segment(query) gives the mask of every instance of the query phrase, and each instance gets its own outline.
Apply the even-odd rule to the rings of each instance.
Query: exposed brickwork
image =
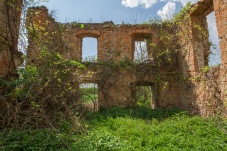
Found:
[[[217,107],[223,110],[225,95],[225,78],[223,73],[225,68],[215,70],[218,74],[212,70],[205,74],[202,71],[205,66],[208,65],[208,56],[210,52],[210,44],[208,38],[208,29],[206,20],[206,16],[213,11],[215,11],[219,32],[219,37],[223,39],[221,43],[222,59],[226,48],[225,43],[226,27],[223,22],[226,18],[226,3],[218,1],[206,0],[202,0],[192,7],[187,21],[180,25],[178,29],[182,32],[182,36],[178,37],[180,42],[180,51],[172,55],[172,64],[176,68],[168,70],[168,65],[164,63],[158,69],[154,66],[158,54],[157,50],[162,49],[163,43],[160,39],[159,34],[161,30],[167,32],[172,32],[172,30],[164,26],[160,27],[157,25],[116,25],[111,22],[106,22],[97,24],[93,23],[88,24],[84,23],[78,23],[56,24],[52,18],[48,15],[47,11],[44,7],[34,9],[38,12],[42,9],[42,15],[31,18],[32,22],[45,24],[46,21],[50,21],[54,28],[46,30],[52,32],[57,29],[61,30],[56,39],[62,43],[58,45],[59,51],[66,58],[81,61],[82,57],[82,41],[84,37],[92,37],[97,38],[98,44],[98,60],[103,62],[111,60],[118,62],[127,59],[132,62],[134,58],[135,41],[141,41],[146,40],[157,45],[158,49],[153,49],[147,46],[149,56],[148,63],[143,63],[138,66],[136,70],[131,71],[124,68],[119,68],[118,70],[100,67],[94,63],[88,67],[88,71],[94,71],[96,74],[82,82],[90,82],[99,84],[99,92],[98,105],[107,108],[114,105],[123,106],[133,106],[136,104],[135,95],[135,87],[141,85],[151,86],[153,90],[156,107],[165,107],[174,106],[182,108],[204,116],[215,115]],[[167,80],[156,81],[157,75],[165,76],[166,72],[176,72],[191,80],[182,81],[178,79],[176,75]],[[38,46],[30,43],[29,51],[33,51],[38,52]],[[166,47],[171,47],[171,43]],[[48,28],[41,24],[46,29]],[[37,59],[33,57],[31,59]],[[210,78],[207,78],[208,74]],[[225,15],[220,15],[222,13]]]
[[[223,35],[226,35],[227,29],[227,24],[224,24],[227,19],[226,12],[227,14],[227,8],[226,1],[222,0],[214,0],[214,2],[211,0],[201,0],[196,4],[192,7],[190,15],[190,21],[195,23],[200,26],[204,30],[205,28],[205,34],[195,28],[191,27],[188,33],[191,37],[185,48],[186,50],[181,52],[183,55],[181,67],[183,68],[183,72],[185,76],[190,78],[191,80],[181,85],[181,102],[183,103],[181,106],[188,109],[197,114],[204,116],[212,116],[218,114],[225,116],[227,115],[226,112],[227,105],[226,104],[226,64],[226,58],[225,54],[227,46],[226,40],[227,38]],[[209,49],[210,45],[207,39],[208,39],[206,17],[206,16],[214,10],[216,17],[219,38],[221,39],[220,46],[221,53],[222,57],[222,61],[223,65],[215,68],[208,69],[205,74],[203,68],[208,62]],[[181,39],[181,40],[185,41],[185,38]],[[183,53],[187,51],[187,55]]]
[[[157,49],[147,45],[149,59],[147,61],[138,65],[134,68],[128,67],[111,68],[106,66],[101,66],[96,63],[91,63],[88,67],[84,74],[91,71],[96,73],[91,77],[86,79],[81,83],[94,83],[98,84],[98,106],[107,108],[115,105],[123,107],[128,106],[134,106],[136,102],[135,98],[136,86],[151,86],[156,107],[168,107],[173,106],[181,108],[203,116],[211,116],[217,114],[226,114],[227,102],[226,96],[227,86],[227,69],[226,65],[227,51],[227,4],[226,0],[200,0],[197,4],[193,5],[188,16],[188,20],[177,27],[178,31],[174,31],[170,28],[163,25],[130,25],[128,24],[116,25],[112,22],[96,23],[70,23],[64,24],[55,22],[53,18],[49,16],[48,11],[45,7],[31,8],[28,13],[28,17],[27,26],[29,31],[28,64],[39,64],[39,58],[40,50],[44,49],[49,50],[53,49],[61,53],[64,58],[82,61],[82,38],[89,37],[97,38],[98,44],[98,58],[99,62],[107,62],[111,61],[119,63],[126,60],[133,63],[135,46],[135,41],[141,41],[145,40],[156,45]],[[208,38],[208,33],[206,16],[213,11],[215,12],[217,22],[218,34],[221,40],[220,45],[223,65],[204,72],[204,68],[208,63],[208,56],[210,52],[210,44]],[[174,51],[169,54],[171,60],[170,64],[166,62],[166,56],[161,56],[161,62],[156,62],[162,46],[170,48],[178,39],[180,41],[179,51]],[[182,32],[181,36],[173,40],[165,39],[160,39],[160,31],[178,35],[174,32]],[[78,80],[72,77],[72,81],[75,85],[75,89],[78,89]],[[0,65],[4,64],[5,59],[0,52]],[[166,76],[171,78],[157,80],[158,77],[164,77]],[[1,69],[0,74],[5,71]],[[168,45],[163,44],[168,41]],[[173,68],[168,67],[173,66]]]
[[[139,65],[136,70],[121,68],[118,69],[102,67],[98,67],[94,64],[89,67],[88,71],[94,71],[96,75],[82,82],[98,83],[99,87],[99,97],[98,101],[100,106],[107,108],[114,105],[125,107],[126,106],[132,106],[136,105],[134,88],[139,85],[141,86],[146,85],[152,86],[156,93],[155,98],[158,102],[158,107],[179,106],[178,84],[174,82],[174,78],[163,83],[155,83],[154,77],[158,74],[165,74],[165,57],[163,57],[161,65],[157,70],[154,65],[155,60],[159,54],[150,48],[149,44],[151,42],[156,44],[162,46],[159,35],[160,30],[166,30],[164,26],[157,30],[157,25],[130,25],[128,24],[116,25],[111,22],[97,23],[72,23],[62,24],[60,23],[56,24],[52,18],[48,15],[47,10],[43,7],[40,8],[32,8],[29,12],[30,22],[32,22],[33,26],[40,26],[40,28],[44,27],[45,31],[41,31],[41,33],[57,31],[60,36],[56,36],[50,45],[47,44],[47,47],[54,46],[59,48],[57,50],[66,58],[81,61],[82,57],[82,41],[84,37],[92,37],[97,38],[98,44],[98,58],[99,62],[111,62],[109,61],[119,62],[127,60],[133,63],[135,46],[135,41],[142,41],[146,40],[148,45],[147,46],[149,59],[146,62]],[[46,44],[42,41],[46,37],[40,36],[43,38],[30,40],[28,52],[28,60],[35,62],[38,62],[37,54],[40,49],[38,44]],[[173,58],[172,64],[177,64],[176,52],[172,54]],[[178,71],[177,65],[171,71]],[[54,45],[52,44],[57,42],[54,40],[61,41]],[[47,27],[45,24],[49,21],[50,23]],[[30,32],[29,36],[31,37],[33,32]],[[39,13],[32,13],[34,11]]]
[[[196,4],[192,6],[191,10],[188,15],[187,21],[184,22],[179,28],[179,32],[183,32],[179,38],[181,46],[181,49],[179,57],[179,66],[181,67],[181,71],[184,76],[190,79],[196,77],[197,73],[201,72],[203,68],[207,65],[208,65],[208,56],[210,52],[210,44],[208,38],[208,28],[206,20],[206,16],[213,10],[212,0],[209,0],[205,1],[200,1]],[[191,81],[185,81],[187,82],[182,82],[180,86],[180,106],[185,109],[190,110],[193,100],[197,99],[196,89],[195,84]]]
[[[225,65],[227,65],[227,34],[227,1],[225,0],[214,0],[214,8],[216,19],[217,26],[219,39],[220,39],[220,46],[222,62]]]
[[[17,49],[18,40],[19,34],[20,16],[22,7],[22,0],[16,0],[18,1],[10,0],[1,0],[0,3],[0,19],[1,17],[0,24],[0,73],[0,77],[3,77],[7,75],[12,75],[11,71],[15,69],[16,69],[16,67],[22,63],[22,61],[21,57],[22,53],[19,53]]]
[[[61,42],[59,36],[58,29],[58,25],[53,18],[49,16],[48,11],[45,7],[39,7],[39,9],[31,8],[29,9],[27,17],[27,21],[26,23],[28,28],[29,34],[28,36],[29,42],[27,54],[27,58],[28,58],[27,62],[30,64],[37,64],[38,62],[38,58],[40,54],[39,50],[47,49],[52,50],[56,48],[56,46],[61,46]],[[61,51],[61,48],[59,48],[59,51]],[[46,48],[43,47],[45,44]]]

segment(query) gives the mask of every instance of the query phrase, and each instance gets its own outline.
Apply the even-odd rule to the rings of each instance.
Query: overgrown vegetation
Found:
[[[98,150],[102,151],[111,150],[139,150],[206,150],[210,151],[215,150],[227,150],[227,121],[222,120],[218,117],[204,119],[197,116],[191,117],[185,112],[175,109],[160,109],[154,110],[144,107],[149,107],[151,102],[151,90],[146,88],[137,91],[141,94],[136,95],[137,103],[141,107],[120,109],[116,107],[108,110],[102,110],[98,112],[82,115],[80,103],[77,101],[79,96],[76,87],[84,78],[92,76],[94,73],[85,71],[86,67],[93,66],[92,62],[86,62],[82,64],[74,60],[64,59],[59,52],[66,50],[57,47],[59,43],[63,45],[61,41],[55,41],[61,32],[47,32],[44,27],[52,28],[47,21],[43,27],[36,26],[30,29],[31,36],[38,44],[40,52],[36,63],[29,60],[31,64],[21,67],[18,71],[19,79],[1,79],[0,86],[3,90],[0,96],[0,130],[0,150],[6,151],[41,150],[79,150],[83,151]],[[148,24],[157,24],[157,28],[167,27],[172,30],[158,30],[156,37],[160,35],[160,41],[159,45],[152,43],[150,45],[154,59],[151,63],[152,71],[144,70],[141,75],[137,75],[137,79],[142,78],[143,74],[147,73],[155,76],[154,81],[158,82],[180,77],[173,69],[176,64],[176,55],[180,49],[179,43],[173,44],[178,37],[188,35],[184,33],[189,26],[182,26],[188,18],[185,13],[189,11],[190,4],[172,20],[163,22],[155,20],[149,22]],[[99,61],[94,64],[98,67],[102,69],[100,79],[105,82],[100,87],[105,100],[108,96],[105,85],[112,75],[116,78],[111,81],[117,81],[119,71],[122,69],[134,72],[143,64],[134,63],[126,58],[116,63],[111,57],[108,61],[104,62]],[[82,101],[97,100],[96,88],[83,88],[80,93],[84,96]],[[169,66],[164,74],[160,74],[157,69],[165,66]],[[108,82],[108,88],[114,85]],[[209,69],[203,68],[206,73]],[[177,29],[177,35],[173,34]],[[84,28],[83,23],[80,28]],[[186,29],[178,29],[182,27]]]
[[[40,66],[34,66],[28,65],[19,69],[19,79],[15,79],[10,81],[2,81],[1,83],[4,91],[2,93],[1,98],[1,102],[8,106],[8,108],[4,108],[2,112],[0,121],[1,125],[5,127],[22,128],[34,127],[38,128],[43,127],[54,127],[58,125],[62,120],[70,120],[75,124],[75,118],[78,106],[78,103],[76,99],[78,95],[71,79],[76,77],[77,81],[81,80],[83,78],[81,72],[86,68],[81,64],[72,60],[63,59],[59,53],[55,52],[47,51],[43,50],[40,56]],[[87,75],[87,77],[91,75]]]
[[[12,150],[18,151],[29,150],[57,150],[61,151],[65,150],[90,151],[107,151],[111,150],[118,151],[123,151],[160,150],[160,151],[167,150],[179,150],[192,151],[196,150],[217,151],[222,151],[227,150],[227,121],[222,121],[218,118],[212,118],[204,119],[197,116],[191,117],[185,112],[175,109],[164,109],[154,110],[142,107],[132,108],[126,108],[124,109],[115,107],[108,110],[105,110],[90,114],[87,118],[87,122],[84,126],[87,128],[86,133],[79,134],[78,131],[71,131],[71,125],[64,124],[60,130],[37,130],[15,131],[0,135],[0,148],[5,151]]]

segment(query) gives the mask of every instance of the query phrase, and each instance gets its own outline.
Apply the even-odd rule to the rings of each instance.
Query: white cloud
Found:
[[[192,4],[196,4],[194,3],[198,2],[198,0],[176,0],[174,1],[178,1],[182,3],[184,7],[187,3],[191,2]]]
[[[162,9],[158,10],[157,15],[158,13],[158,17],[159,15],[163,21],[164,20],[171,19],[173,16],[175,12],[176,8],[176,3],[174,2],[168,2]]]
[[[149,8],[158,1],[156,0],[122,0],[122,5],[124,5],[126,7],[131,7],[129,8],[138,7],[139,5],[143,5],[146,7],[144,8]]]
[[[171,2],[180,2],[183,6],[187,6],[185,5],[190,2],[193,4],[194,4],[200,0],[122,0],[122,5],[124,5],[126,7],[135,8],[133,7],[138,7],[139,5],[143,5],[146,7],[144,8],[149,8],[154,4],[159,1],[164,2],[162,1]]]
[[[187,6],[185,5],[190,2],[193,4],[194,4],[200,0],[159,0],[161,1],[165,1],[174,2],[178,2],[182,3],[183,6]]]

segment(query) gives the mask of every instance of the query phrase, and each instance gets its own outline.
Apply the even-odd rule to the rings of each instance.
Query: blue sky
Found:
[[[63,0],[50,0],[47,2],[42,2],[38,5],[44,5],[50,10],[57,10],[56,17],[56,21],[64,23],[69,22],[73,22],[73,21],[77,22],[88,23],[100,23],[106,21],[112,21],[116,24],[127,23],[133,24],[137,23],[141,23],[147,21],[151,18],[158,17],[163,19],[167,19],[172,17],[174,13],[178,12],[182,6],[185,6],[187,2],[193,1],[191,3],[195,3],[199,0]],[[214,15],[214,13],[208,16],[208,22],[210,34],[210,39],[214,44],[218,44],[218,40]],[[212,55],[210,60],[212,60],[210,64],[212,65],[220,63],[220,56],[216,55]],[[94,40],[87,39],[86,42],[89,46],[84,49],[94,49],[91,47],[96,47]],[[91,53],[91,56],[96,55]],[[215,49],[211,51],[216,51]]]
[[[167,2],[165,1],[161,1],[154,4],[146,8],[146,3],[143,3],[139,5],[134,4],[134,5],[129,2],[124,4],[122,0],[85,0],[81,1],[77,0],[64,0],[49,0],[49,2],[41,2],[40,5],[44,5],[48,7],[50,11],[51,10],[57,10],[57,15],[56,13],[57,21],[62,22],[70,22],[74,21],[81,22],[95,22],[112,21],[116,24],[121,24],[122,22],[129,23],[140,23],[148,20],[156,16],[157,16],[158,9],[159,10],[167,4]],[[178,2],[172,2],[176,4],[176,10],[179,10],[180,6],[182,6],[182,3]],[[155,0],[143,0],[146,1],[157,1]],[[133,1],[140,1],[138,0],[130,0]]]

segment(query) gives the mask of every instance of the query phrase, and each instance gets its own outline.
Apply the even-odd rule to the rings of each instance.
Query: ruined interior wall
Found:
[[[46,7],[34,7],[29,9],[27,15],[27,19],[26,24],[28,31],[28,42],[27,59],[27,63],[30,64],[40,64],[39,59],[40,51],[45,50],[50,50],[60,52],[63,44],[62,43],[60,35],[59,27],[58,25],[53,18],[49,15],[48,10]]]
[[[68,54],[64,54],[69,58],[80,60],[81,60],[82,56],[82,39],[86,37],[92,37],[97,38],[98,42],[98,60],[100,61],[104,61],[111,60],[118,61],[126,59],[133,60],[133,56],[134,52],[133,47],[133,35],[136,34],[141,34],[153,36],[155,31],[154,27],[143,25],[115,25],[111,22],[103,22],[105,23],[98,24],[92,23],[88,24],[84,23],[80,23],[62,24],[63,27],[64,25],[63,33],[63,37],[66,42],[67,40],[67,42],[66,46],[68,50]],[[153,42],[154,41],[158,41],[156,37],[152,37]],[[81,28],[81,24],[85,25],[83,26],[85,27]]]
[[[223,20],[226,20],[226,14],[227,10],[226,3],[221,3],[224,1],[218,1],[206,0],[201,0],[196,4],[192,7],[189,18],[191,23],[188,31],[190,36],[189,41],[185,48],[185,43],[182,42],[182,57],[181,64],[182,70],[187,80],[182,81],[180,92],[181,96],[181,106],[186,109],[193,113],[198,114],[204,116],[213,116],[219,114],[225,116],[226,114],[226,77],[226,68],[224,64],[214,68],[210,68],[204,66],[208,64],[208,58],[210,47],[208,39],[208,32],[206,20],[206,16],[214,10],[216,17],[219,37],[223,37],[223,42],[220,43],[222,55],[222,62],[224,63],[224,57],[223,53],[226,48],[225,42],[226,38],[224,37],[227,25],[223,25]],[[180,40],[187,41],[184,37]],[[198,30],[200,28],[203,30]]]
[[[206,0],[202,0],[193,6],[188,16],[188,20],[179,25],[178,32],[182,33],[178,40],[179,40],[181,50],[171,56],[173,68],[168,69],[169,64],[165,64],[165,56],[161,59],[164,63],[157,68],[155,59],[158,54],[154,49],[149,52],[149,59],[147,63],[142,63],[135,68],[127,67],[111,67],[103,65],[101,66],[97,63],[90,63],[86,72],[94,71],[96,73],[91,77],[81,82],[84,83],[97,83],[99,86],[99,105],[106,108],[116,105],[124,107],[127,106],[133,106],[136,104],[135,97],[135,87],[139,85],[153,86],[155,91],[155,97],[157,100],[158,107],[168,107],[172,106],[179,107],[204,116],[209,116],[218,113],[217,111],[225,112],[226,96],[226,69],[224,65],[204,72],[204,68],[208,63],[208,57],[210,50],[210,44],[208,38],[208,32],[206,20],[206,16],[214,10],[216,15],[218,27],[219,36],[222,40],[221,42],[222,62],[224,63],[226,44],[226,26],[222,20],[226,21],[226,4],[219,1]],[[128,60],[133,63],[134,46],[133,42],[137,39],[141,39],[140,36],[145,37],[150,34],[152,42],[159,46],[158,48],[162,49],[163,44],[158,34],[159,31],[151,25],[115,25],[111,22],[105,22],[100,24],[90,23],[92,24],[76,23],[66,24],[56,23],[49,16],[46,10],[44,15],[41,17],[44,21],[49,20],[55,27],[50,29],[46,26],[42,26],[46,32],[51,33],[57,30],[61,31],[57,38],[60,42],[57,50],[62,54],[64,58],[82,61],[82,39],[85,37],[93,37],[98,39],[98,60],[103,63],[111,60],[115,63],[119,63],[124,60]],[[167,72],[183,73],[181,78],[173,76],[171,79],[159,79],[157,82],[157,77],[168,76]],[[39,52],[40,47],[30,39],[29,45],[37,50],[34,51]],[[37,55],[32,56],[33,52],[29,49],[31,55],[31,59],[37,58]],[[40,23],[39,19],[32,19],[33,23]],[[43,38],[39,41],[43,45]]]
[[[100,24],[82,24],[85,26],[81,29],[80,24],[75,23],[70,25],[66,23],[63,34],[64,39],[67,43],[69,50],[67,56],[77,60],[81,61],[82,55],[82,38],[87,37],[93,37],[97,38],[98,42],[98,58],[99,62],[109,62],[111,61],[118,62],[126,60],[133,62],[134,56],[134,44],[135,40],[146,40],[142,38],[147,36],[151,36],[152,42],[158,45],[161,44],[157,35],[158,31],[151,25],[115,25],[111,22],[108,22]],[[166,68],[164,64],[162,64],[162,69],[154,69],[156,65],[155,66],[154,58],[157,58],[158,53],[150,51],[148,53],[149,57],[148,62],[140,64],[136,70],[132,68],[131,69],[123,68],[117,70],[104,67],[101,67],[100,73],[99,71],[92,80],[86,80],[90,82],[94,82],[99,84],[99,105],[103,107],[107,108],[111,106],[119,106],[123,107],[136,105],[134,90],[136,86],[140,85],[141,86],[154,85],[156,78],[157,74],[162,74],[158,71],[162,70],[166,71]],[[166,107],[175,106],[179,107],[179,92],[178,88],[174,82],[165,81],[169,84],[168,85],[159,81],[155,84],[156,98],[158,100],[157,107]],[[172,69],[175,71],[177,70],[177,65],[176,68]],[[164,59],[161,60],[165,63]],[[174,56],[172,60],[175,60]]]
[[[196,93],[196,100],[193,100],[193,105],[192,107],[194,112],[205,117],[219,115],[223,116],[227,116],[226,103],[226,79],[227,81],[226,73],[227,71],[225,67],[224,69],[222,65],[218,67],[214,67],[205,73],[198,73],[197,78],[193,80],[195,95]]]
[[[10,0],[1,0],[0,3],[0,19],[1,17],[0,24],[0,73],[0,77],[4,77],[8,75],[16,75],[10,72],[14,70],[15,70],[17,66],[21,64],[22,62],[22,58],[21,60],[22,53],[18,52],[18,48],[17,47],[18,43],[19,31],[20,21],[22,6],[22,0],[16,0],[18,1]]]
[[[210,52],[210,44],[208,38],[208,28],[206,20],[206,16],[213,10],[212,0],[203,0],[205,1],[200,1],[191,8],[189,13],[185,15],[187,18],[179,28],[179,32],[183,32],[179,38],[181,46],[181,50],[179,53],[179,65],[181,66],[181,70],[184,78],[189,80],[181,81],[180,86],[181,87],[180,91],[180,106],[185,109],[189,110],[193,110],[192,105],[194,100],[197,100],[198,96],[197,91],[197,87],[194,82],[190,80],[195,78],[199,72],[201,72],[204,67],[208,64],[208,56]]]
[[[210,43],[208,39],[209,35],[208,34],[208,27],[206,19],[206,17],[209,13],[213,11],[213,7],[212,0],[202,0],[204,1],[200,1],[192,7],[186,19],[180,26],[179,29],[182,34],[179,38],[181,46],[181,52],[179,59],[179,63],[181,66],[182,71],[185,76],[190,76],[200,71],[204,66],[208,65],[208,57],[210,53]]]
[[[158,65],[155,65],[153,58],[157,58],[158,53],[155,53],[151,51],[148,52],[150,57],[146,63],[142,63],[137,67],[133,66],[135,43],[134,45],[135,40],[139,40],[143,41],[147,37],[151,37],[152,42],[161,45],[157,32],[156,27],[151,25],[116,25],[111,22],[97,23],[65,23],[67,24],[57,23],[56,28],[48,28],[51,24],[54,25],[56,24],[53,19],[49,16],[46,8],[42,7],[33,9],[39,15],[35,16],[29,12],[28,16],[30,21],[27,23],[33,25],[28,28],[38,24],[41,30],[35,30],[37,34],[41,34],[41,36],[38,40],[31,37],[34,30],[29,30],[29,36],[28,58],[31,60],[38,60],[38,55],[42,45],[47,44],[47,50],[51,48],[53,39],[48,39],[49,43],[45,43],[46,38],[42,36],[46,33],[51,33],[58,29],[60,32],[60,36],[56,39],[60,39],[63,45],[55,45],[56,50],[60,52],[65,59],[71,59],[79,61],[82,61],[82,39],[85,37],[93,37],[98,39],[98,63],[91,63],[88,66],[87,72],[95,71],[94,76],[79,82],[84,83],[97,83],[99,86],[99,105],[106,108],[114,105],[123,107],[130,106],[135,106],[136,104],[133,90],[138,83],[144,85],[154,85],[157,74],[160,74],[159,70],[163,70],[163,74],[165,73],[167,64],[164,64],[165,60],[165,56],[161,59],[163,63],[157,69],[153,69]],[[169,81],[171,82],[165,81],[169,84],[156,82],[155,87],[157,100],[161,100],[159,107],[179,106],[178,88],[173,80]],[[118,66],[122,61],[130,62],[132,63],[122,67]],[[172,54],[175,65],[176,63],[176,55]],[[42,25],[47,21],[51,23],[47,25]],[[175,71],[178,70],[177,66],[171,70]],[[74,78],[72,82],[78,83]],[[100,62],[103,65],[99,65]]]
[[[220,48],[222,61],[222,65],[221,65],[217,67],[210,68],[209,71],[204,72],[200,73],[197,76],[199,80],[200,78],[199,82],[193,82],[196,96],[196,99],[193,104],[193,107],[197,108],[194,110],[197,111],[202,115],[205,116],[212,116],[216,114],[222,115],[223,116],[227,116],[226,112],[227,108],[226,101],[226,79],[226,70],[227,72],[226,63],[227,38],[226,36],[227,34],[227,23],[226,25],[227,17],[227,2],[223,0],[222,1],[218,0],[215,0],[211,2],[208,0],[206,1],[200,1],[204,4],[209,4],[210,6],[209,10],[204,11],[205,13],[208,11],[210,12],[214,10],[216,18],[216,22],[218,31],[218,35],[221,41],[220,42]]]
[[[227,33],[227,1],[225,0],[213,0],[214,9],[216,18],[216,22],[218,31],[218,35],[220,42],[220,48],[221,54],[222,64],[226,66],[227,64]]]
[[[226,75],[227,71],[226,63],[227,41],[227,1],[225,0],[213,0],[213,4],[212,7],[215,13],[216,21],[218,32],[218,36],[220,40],[220,48],[222,65],[220,65],[216,67],[211,68],[208,72],[204,74],[204,76],[206,80],[205,84],[201,83],[199,84],[201,85],[203,84],[206,89],[203,92],[203,99],[197,99],[197,105],[201,107],[202,110],[201,113],[206,115],[207,116],[214,115],[215,113],[220,115],[227,116],[227,101],[226,97],[227,93],[227,86],[226,88],[227,82],[226,83],[227,77]],[[209,113],[205,113],[207,112],[207,109]],[[196,93],[199,94],[199,92]]]

